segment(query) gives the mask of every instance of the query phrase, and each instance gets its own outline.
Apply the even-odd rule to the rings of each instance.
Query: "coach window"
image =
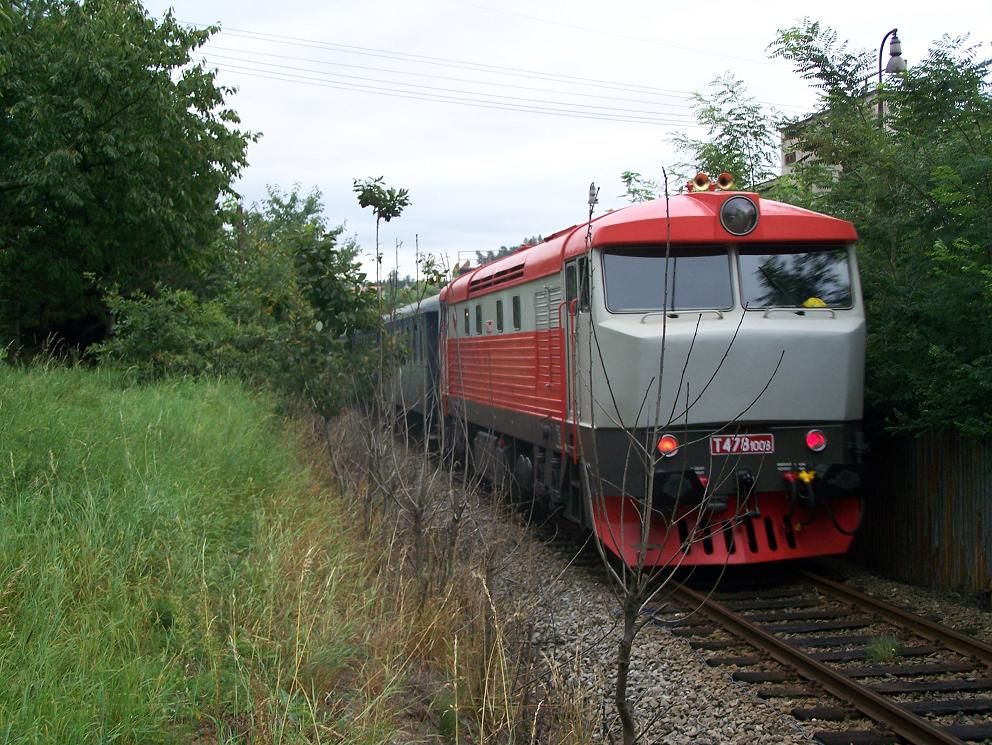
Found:
[[[476,334],[482,334],[482,308],[480,303],[475,306],[475,328]]]
[[[471,334],[470,329],[470,312],[467,306],[464,310],[464,333],[467,337]]]
[[[500,298],[496,302],[496,328],[498,332],[503,332],[503,302]]]

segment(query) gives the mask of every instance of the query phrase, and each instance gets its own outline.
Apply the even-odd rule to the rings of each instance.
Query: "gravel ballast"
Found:
[[[732,667],[711,667],[686,641],[649,622],[635,639],[628,694],[643,741],[672,745],[737,743],[784,744],[811,742],[813,733],[825,726],[815,720],[801,724],[790,716],[780,700],[777,706],[757,697],[757,688],[731,679]],[[534,531],[520,548],[523,560],[508,568],[507,584],[532,597],[532,641],[558,679],[581,688],[603,719],[597,738],[608,742],[607,732],[620,733],[614,698],[617,650],[622,633],[620,606],[608,582],[606,570],[584,556],[584,566],[570,566],[571,552],[562,550],[560,541],[547,546]],[[937,593],[884,579],[846,564],[842,567],[854,587],[987,640],[992,629],[992,613],[982,611],[962,598],[945,598]],[[841,705],[825,697],[822,703]],[[811,705],[809,700],[792,704]]]
[[[680,745],[685,744],[762,743],[787,745],[809,741],[809,735],[796,721],[757,698],[752,687],[732,681],[729,672],[708,666],[686,641],[671,634],[668,630],[650,623],[642,628],[635,640],[628,694],[643,741]],[[622,635],[621,609],[608,583],[605,569],[570,567],[561,553],[543,545],[535,538],[526,549],[530,555],[511,569],[517,589],[534,593],[533,616],[533,643],[554,670],[555,676],[586,691],[593,706],[602,713],[603,725],[597,737],[607,741],[606,730],[619,733],[619,724],[613,699],[618,645]]]

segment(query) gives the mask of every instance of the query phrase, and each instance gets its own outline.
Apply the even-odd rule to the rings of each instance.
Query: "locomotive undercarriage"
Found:
[[[811,454],[802,443],[809,426],[792,423],[739,425],[734,433],[762,432],[773,435],[776,449],[770,454],[711,455],[711,436],[722,431],[712,426],[674,432],[683,444],[674,456],[660,460],[652,478],[646,476],[642,453],[654,434],[645,430],[630,432],[566,426],[564,432],[556,421],[511,412],[501,413],[463,401],[464,420],[447,419],[449,427],[460,428],[464,455],[487,480],[506,486],[517,499],[531,500],[539,511],[558,511],[570,520],[596,532],[610,550],[632,565],[642,550],[648,564],[723,564],[750,563],[845,553],[861,520],[862,477],[859,462],[863,448],[856,422],[819,426],[830,443],[822,453]],[[649,525],[647,542],[642,546],[641,533],[645,519]],[[483,412],[488,415],[491,427],[478,426]]]

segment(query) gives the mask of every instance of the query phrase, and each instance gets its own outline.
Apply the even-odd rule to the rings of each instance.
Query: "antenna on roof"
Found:
[[[595,184],[595,182],[591,182],[589,188],[588,200],[589,214],[587,226],[586,243],[588,247],[591,242],[591,223],[595,206],[598,202],[599,189]]]

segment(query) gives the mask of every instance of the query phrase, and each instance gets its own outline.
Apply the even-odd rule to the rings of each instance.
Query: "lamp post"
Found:
[[[885,73],[905,72],[908,66],[902,57],[901,44],[897,34],[898,29],[894,28],[883,37],[879,48],[878,67],[878,118],[880,126],[883,121],[883,103],[881,95],[882,75],[883,71],[882,60],[885,43],[891,36],[889,51],[890,57],[884,69]]]

